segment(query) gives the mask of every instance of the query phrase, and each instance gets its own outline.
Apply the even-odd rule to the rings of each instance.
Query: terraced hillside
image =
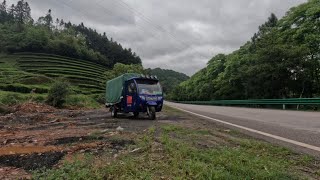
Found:
[[[80,59],[74,59],[61,56],[47,54],[33,53],[18,53],[20,54],[8,55],[4,55],[0,56],[0,90],[24,93],[30,93],[31,89],[35,89],[37,93],[46,93],[48,90],[48,85],[51,84],[54,78],[63,77],[69,80],[72,85],[72,89],[77,93],[82,94],[96,94],[104,92],[104,84],[103,73],[107,70],[104,66]]]

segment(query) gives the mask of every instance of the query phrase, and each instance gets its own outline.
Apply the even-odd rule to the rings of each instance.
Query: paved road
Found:
[[[164,102],[167,105],[178,108],[201,115],[205,118],[219,123],[249,132],[250,135],[255,134],[260,138],[263,138],[269,141],[274,141],[287,144],[296,144],[293,146],[300,146],[299,142],[318,148],[318,153],[320,153],[320,113],[318,112],[283,111],[283,110],[256,109],[248,108],[225,107],[217,106],[192,105],[172,103],[170,102]],[[286,141],[280,138],[287,139],[298,142],[298,144]],[[279,137],[278,139],[271,136],[264,135],[263,133],[265,133]],[[249,131],[241,127],[248,128],[259,132],[257,133],[249,130]],[[301,149],[310,150],[310,148],[304,148]],[[232,125],[233,123],[236,127]],[[258,133],[262,132],[262,134]]]

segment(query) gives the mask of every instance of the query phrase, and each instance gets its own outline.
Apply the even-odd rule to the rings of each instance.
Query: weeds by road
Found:
[[[164,112],[160,113],[157,121],[151,121],[142,116],[138,120],[124,115],[118,119],[112,119],[106,109],[95,110],[69,110],[47,109],[43,106],[44,111],[35,111],[31,108],[1,117],[0,124],[3,128],[0,132],[2,145],[0,149],[0,178],[15,179],[21,177],[39,179],[316,179],[320,178],[319,161],[309,156],[297,154],[287,149],[254,139],[247,136],[205,120],[201,120],[196,117],[190,116],[172,108],[165,107]]]

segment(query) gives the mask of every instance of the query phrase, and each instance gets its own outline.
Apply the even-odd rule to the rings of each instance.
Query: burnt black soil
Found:
[[[111,139],[111,144],[113,149],[119,150],[123,149],[126,145],[132,145],[136,143],[132,140],[118,139],[113,139],[112,141]]]
[[[12,155],[0,156],[0,165],[8,166],[25,169],[26,170],[34,170],[44,168],[50,168],[59,162],[60,158],[61,160],[65,154],[64,152],[47,152],[45,153],[35,153],[28,155]]]

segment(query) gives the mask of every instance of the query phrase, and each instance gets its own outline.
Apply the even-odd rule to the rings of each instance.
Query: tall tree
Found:
[[[4,0],[0,5],[0,13],[6,13],[6,7],[7,9],[6,0]]]
[[[7,21],[6,20],[7,14],[7,9],[6,0],[4,0],[0,5],[0,23],[3,22]]]
[[[28,3],[23,0],[19,0],[21,1],[18,1],[16,6],[14,6],[13,11],[13,15],[15,20],[18,24],[18,30],[21,31],[23,27],[24,24],[34,21],[33,20],[31,16],[31,9]]]
[[[43,25],[49,29],[49,31],[52,27],[53,19],[51,14],[51,10],[50,8],[45,16],[43,16],[39,17],[38,21],[37,23],[41,25]]]

